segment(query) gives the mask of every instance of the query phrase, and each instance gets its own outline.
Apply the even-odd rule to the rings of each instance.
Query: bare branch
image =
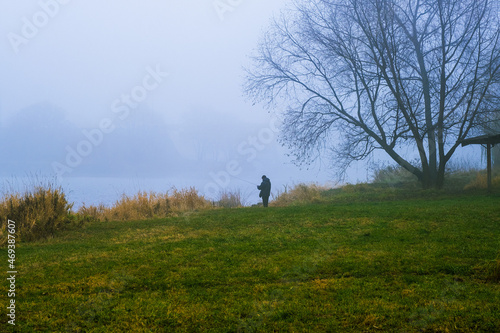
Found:
[[[441,186],[444,175],[445,165],[463,138],[476,129],[492,114],[494,100],[498,102],[499,42],[500,21],[497,3],[486,0],[312,0],[307,2],[295,1],[295,8],[287,11],[273,23],[260,44],[252,69],[247,71],[246,93],[256,102],[264,101],[269,108],[286,104],[281,142],[291,149],[298,163],[311,161],[324,149],[333,151],[340,164],[347,168],[351,161],[367,158],[375,149],[382,149],[396,162],[417,176],[425,186]],[[420,165],[411,164],[405,156],[408,147],[413,147],[420,155]]]

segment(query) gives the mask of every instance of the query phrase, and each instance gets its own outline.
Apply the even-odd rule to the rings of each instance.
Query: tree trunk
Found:
[[[441,162],[438,169],[436,183],[435,188],[438,189],[442,189],[444,185],[445,181],[445,163],[443,162]]]

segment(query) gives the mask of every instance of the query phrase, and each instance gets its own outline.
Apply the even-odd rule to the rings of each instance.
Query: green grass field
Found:
[[[16,332],[368,332],[500,332],[500,196],[470,196],[452,198],[357,202],[346,200],[286,207],[221,209],[185,214],[179,217],[135,222],[98,222],[86,224],[80,230],[64,231],[51,240],[18,244],[17,252],[16,311]],[[4,313],[0,329],[14,332]],[[8,287],[4,278],[0,291],[5,301]],[[3,249],[4,263],[7,268],[7,251]]]

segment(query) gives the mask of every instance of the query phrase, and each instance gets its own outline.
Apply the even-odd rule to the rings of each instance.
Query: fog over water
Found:
[[[25,0],[20,1],[2,1],[0,24],[2,59],[0,63],[0,152],[2,159],[0,174],[3,180],[2,191],[24,186],[27,178],[53,179],[67,190],[69,198],[77,203],[111,203],[123,193],[132,194],[140,190],[166,191],[174,186],[178,188],[194,186],[210,198],[216,197],[221,190],[239,189],[247,204],[259,201],[255,187],[264,173],[272,180],[274,193],[298,182],[336,183],[327,156],[307,168],[300,169],[292,163],[287,151],[278,143],[279,107],[269,112],[260,105],[253,105],[242,95],[243,66],[249,65],[249,59],[270,19],[290,2],[285,0],[193,0],[189,1],[127,0]],[[355,182],[370,179],[369,168],[360,163],[349,170],[346,181]]]

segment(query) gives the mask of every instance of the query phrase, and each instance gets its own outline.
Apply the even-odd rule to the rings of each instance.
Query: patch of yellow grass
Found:
[[[324,290],[328,288],[330,284],[330,279],[320,279],[318,278],[312,281],[312,285],[314,290]]]

